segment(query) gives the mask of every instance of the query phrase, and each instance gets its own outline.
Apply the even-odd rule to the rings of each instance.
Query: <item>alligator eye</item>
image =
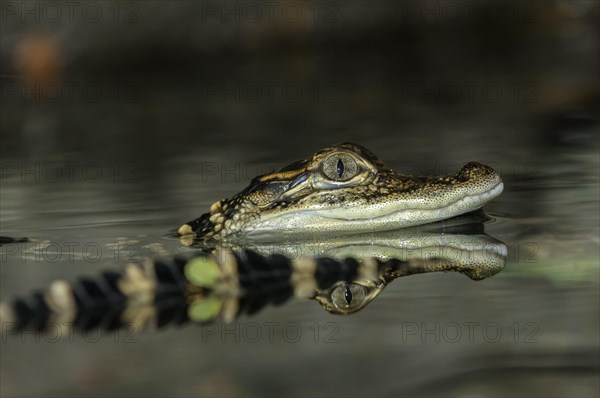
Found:
[[[351,156],[343,154],[331,156],[329,158],[325,159],[322,165],[322,172],[328,179],[336,181],[346,181],[356,176],[359,172],[359,168],[355,160]]]
[[[365,299],[366,295],[366,289],[364,286],[354,283],[342,283],[335,287],[331,293],[331,300],[334,305],[339,308],[353,308],[357,307],[361,305]]]

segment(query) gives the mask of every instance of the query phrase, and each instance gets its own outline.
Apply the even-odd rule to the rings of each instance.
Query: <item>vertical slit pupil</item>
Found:
[[[344,170],[344,165],[341,159],[339,159],[337,163],[337,172],[339,177],[341,178],[343,174]]]
[[[345,287],[344,297],[348,305],[352,302],[352,297],[353,297],[351,292],[348,286]]]

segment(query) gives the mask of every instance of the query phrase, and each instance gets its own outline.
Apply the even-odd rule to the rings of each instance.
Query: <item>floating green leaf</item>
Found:
[[[214,287],[221,274],[219,266],[213,258],[207,257],[199,257],[189,261],[184,268],[185,275],[189,282],[199,287],[210,288]]]
[[[214,319],[219,313],[221,309],[222,305],[222,301],[215,297],[208,297],[199,301],[191,303],[188,309],[188,316],[192,321],[201,322],[208,321]]]

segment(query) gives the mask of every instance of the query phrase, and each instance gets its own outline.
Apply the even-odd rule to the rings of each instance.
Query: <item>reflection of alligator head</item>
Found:
[[[274,245],[253,245],[250,252],[236,251],[237,255],[216,256],[218,268],[231,270],[222,275],[221,281],[234,281],[242,279],[254,269],[251,264],[257,262],[256,258],[267,259],[271,258],[286,263],[289,268],[289,285],[295,296],[316,299],[329,313],[348,314],[359,311],[380,294],[389,283],[398,278],[415,274],[442,271],[460,272],[474,280],[480,280],[491,276],[503,269],[507,252],[504,244],[482,233],[470,235],[434,232],[435,228],[429,227],[430,231],[419,229],[408,229],[375,234],[330,238],[326,240]],[[232,291],[250,291],[254,288],[248,282],[240,288],[239,284],[233,283],[236,288],[221,290],[225,296]],[[204,260],[198,274],[206,273],[208,268]],[[232,313],[225,317],[232,320]],[[255,288],[262,288],[259,282]],[[200,285],[204,285],[199,277]]]
[[[330,234],[349,234],[389,230],[430,223],[474,211],[501,193],[503,186],[500,176],[490,167],[474,162],[468,163],[455,175],[439,177],[429,177],[404,175],[388,168],[376,156],[360,145],[347,143],[326,148],[315,153],[310,158],[292,163],[276,172],[254,178],[248,187],[234,196],[214,203],[206,214],[181,226],[177,232],[187,240],[215,240],[256,237],[290,236],[301,237]]]
[[[209,254],[186,259],[173,259],[170,264],[161,261],[149,262],[144,266],[129,264],[123,273],[107,272],[97,279],[82,279],[76,283],[55,282],[45,293],[37,293],[26,299],[18,299],[11,305],[0,305],[1,322],[11,322],[14,328],[44,328],[49,321],[73,322],[76,328],[106,327],[113,328],[133,323],[140,326],[155,318],[158,326],[189,321],[210,322],[220,318],[227,322],[243,314],[252,314],[269,303],[280,304],[293,297],[315,299],[330,313],[350,314],[361,310],[393,280],[407,275],[440,271],[460,272],[475,280],[484,279],[502,270],[506,255],[506,245],[482,233],[482,223],[465,224],[470,219],[456,219],[422,228],[413,228],[361,236],[357,235],[276,245],[254,244],[246,248],[220,246]]]

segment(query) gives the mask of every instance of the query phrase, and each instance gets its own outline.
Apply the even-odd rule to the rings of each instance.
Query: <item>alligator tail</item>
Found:
[[[314,298],[317,291],[328,288],[338,281],[349,281],[365,276],[365,270],[370,269],[370,278],[376,278],[383,264],[375,260],[360,262],[351,258],[340,260],[325,258],[314,259],[306,257],[290,258],[277,254],[265,256],[250,250],[235,253],[229,250],[217,250],[209,255],[147,262],[143,265],[127,264],[122,272],[107,271],[96,278],[83,277],[71,284],[64,281],[55,281],[45,292],[38,291],[24,298],[18,298],[9,303],[0,303],[0,321],[3,333],[9,330],[40,330],[67,327],[82,331],[95,329],[114,330],[130,327],[143,328],[153,321],[158,329],[171,325],[182,325],[191,320],[199,323],[212,322],[219,316],[226,322],[230,322],[242,315],[252,315],[268,305],[281,305],[293,297]]]
[[[187,283],[183,272],[186,259],[175,258],[169,263],[158,261],[144,265],[127,264],[122,272],[106,271],[96,278],[83,277],[71,284],[64,281],[54,281],[46,291],[39,291],[23,298],[17,298],[9,303],[0,303],[0,320],[2,331],[31,329],[36,330],[46,329],[51,325],[61,328],[68,326],[80,330],[88,330],[98,328],[110,330],[126,327],[126,312],[131,309],[152,306],[158,309],[157,316],[159,324],[165,323],[160,315],[169,314],[170,323],[184,323],[187,319],[185,315]]]

